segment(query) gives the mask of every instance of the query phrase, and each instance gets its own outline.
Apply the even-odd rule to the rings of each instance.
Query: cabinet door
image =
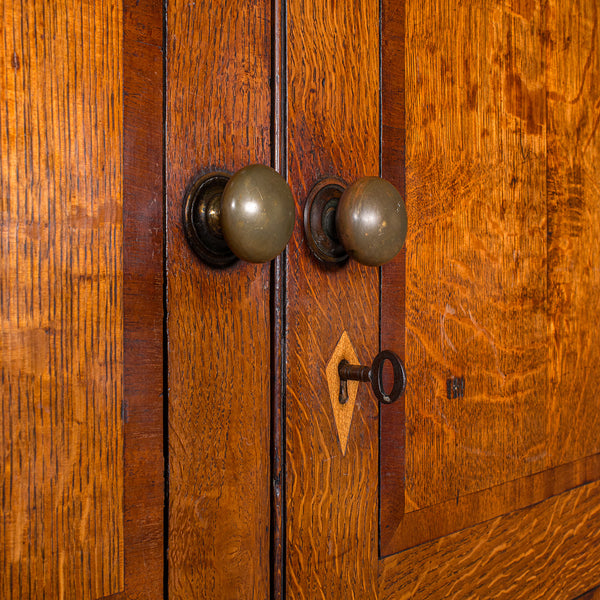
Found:
[[[600,207],[597,179],[598,70],[597,11],[593,0],[570,3],[359,0],[351,3],[300,0],[247,2],[168,2],[166,37],[167,264],[169,400],[169,592],[171,597],[406,598],[575,598],[600,583],[600,540],[597,382],[600,376],[594,342],[600,283],[596,257]],[[215,170],[234,171],[254,161],[272,165],[288,178],[297,203],[297,224],[286,253],[269,267],[243,263],[217,271],[197,260],[185,242],[180,222],[185,188],[199,175]],[[381,175],[405,195],[410,229],[404,252],[380,270],[350,261],[331,267],[316,261],[308,248],[302,222],[305,202],[315,183],[334,176],[350,183],[364,175]],[[356,399],[341,408],[325,374],[340,341],[365,365],[382,349],[391,348],[404,358],[409,381],[406,395],[396,403],[381,409],[367,385],[359,385]]]
[[[599,447],[598,352],[590,334],[600,313],[597,241],[599,224],[597,105],[600,58],[596,41],[596,3],[383,2],[380,27],[379,2],[355,2],[351,11],[339,3],[288,1],[287,6],[289,179],[299,204],[298,218],[312,186],[324,177],[338,176],[348,181],[381,172],[405,193],[409,223],[405,254],[379,272],[351,261],[337,268],[325,267],[313,259],[300,226],[290,246],[287,263],[287,388],[285,410],[286,514],[286,591],[290,598],[458,598],[463,597],[572,598],[600,583]],[[409,383],[404,399],[381,410],[368,386],[361,384],[355,404],[340,408],[329,392],[326,369],[342,336],[347,336],[361,364],[368,364],[382,347],[404,355]]]
[[[0,200],[3,208],[0,229],[0,333],[1,441],[0,597],[8,599],[36,598],[161,598],[163,573],[162,327],[162,64],[162,22],[159,2],[84,1],[3,1],[0,39]]]

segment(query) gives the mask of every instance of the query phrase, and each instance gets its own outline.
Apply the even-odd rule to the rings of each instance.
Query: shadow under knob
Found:
[[[196,180],[187,192],[184,204],[184,227],[189,244],[203,260],[212,266],[223,267],[235,262],[237,258],[254,263],[268,262],[282,252],[292,235],[295,218],[295,208],[292,193],[285,179],[270,167],[256,164],[245,167],[231,176],[226,173],[211,173]]]

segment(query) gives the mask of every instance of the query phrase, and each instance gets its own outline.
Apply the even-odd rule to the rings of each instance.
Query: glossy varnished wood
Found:
[[[123,417],[122,122],[121,65],[122,12],[120,2],[79,2],[63,0],[52,3],[6,1],[0,7],[3,26],[0,42],[0,148],[0,195],[2,219],[0,229],[0,365],[2,432],[0,551],[0,597],[5,598],[68,598],[95,599],[123,590]]]
[[[411,106],[407,142],[407,189],[409,216],[407,303],[408,320],[407,363],[412,385],[407,394],[406,462],[389,463],[397,474],[405,472],[406,498],[395,501],[382,497],[382,551],[386,555],[525,506],[597,478],[597,398],[592,391],[600,374],[588,333],[595,315],[597,278],[590,266],[597,237],[598,203],[594,185],[570,185],[564,170],[569,163],[587,180],[593,179],[595,121],[586,118],[594,104],[593,75],[599,61],[595,38],[597,18],[592,2],[570,9],[560,5],[519,5],[516,9],[475,3],[450,12],[454,29],[470,31],[458,49],[451,34],[446,38],[452,50],[444,50],[448,24],[442,7],[432,5],[430,19],[421,5],[411,14],[409,2],[407,100]],[[447,400],[444,380],[453,375],[466,375],[466,398]],[[392,313],[396,307],[383,304],[382,316]],[[584,135],[583,124],[587,124],[585,142],[572,142]],[[547,96],[540,91],[541,82],[550,87]],[[424,44],[430,37],[439,41],[439,46]],[[471,221],[483,209],[491,214]],[[389,473],[382,469],[382,491]],[[388,445],[384,421],[382,447]],[[465,95],[458,105],[455,94]],[[477,329],[484,317],[490,322]]]
[[[405,511],[409,512],[545,469],[550,464],[544,446],[547,420],[546,203],[544,20],[540,5],[528,1],[512,8],[501,3],[407,2],[407,90],[406,185],[410,230],[407,246],[406,299],[406,357],[412,384],[406,395],[406,450]],[[465,398],[447,399],[446,380],[453,376],[465,376]]]
[[[466,598],[546,599],[551,598],[572,599],[596,585],[600,578],[600,483],[596,482],[549,499],[530,508],[501,517],[384,559],[380,563],[379,599],[439,600]]]
[[[578,596],[576,600],[598,600],[599,597],[600,599],[600,588],[597,587],[593,589],[580,596]]]
[[[595,340],[600,314],[600,271],[598,267],[598,247],[600,236],[600,188],[598,184],[600,165],[600,50],[598,34],[600,8],[597,2],[585,0],[570,3],[568,11],[559,1],[549,1],[547,15],[548,42],[546,54],[548,69],[547,83],[548,113],[547,141],[548,153],[548,291],[550,366],[549,370],[551,419],[547,428],[551,461],[558,464],[600,451],[600,404],[598,398],[600,383],[600,350]]]
[[[367,365],[378,352],[378,271],[352,262],[329,269],[318,264],[309,252],[300,224],[304,202],[313,185],[323,178],[335,176],[351,182],[364,175],[379,174],[379,2],[372,0],[354,2],[351,11],[345,3],[292,0],[288,1],[288,127],[289,181],[298,204],[298,224],[288,252],[288,345],[286,414],[287,598],[330,598],[367,597],[375,593],[374,557],[377,551],[377,495],[378,411],[374,396],[366,384],[359,388],[345,456],[340,445],[324,370],[342,333],[346,330],[361,363]]]
[[[198,175],[215,169],[233,171],[255,162],[270,164],[270,2],[188,2],[176,0],[168,3],[167,26],[167,244],[169,408],[169,598],[267,598],[269,594],[269,451],[270,405],[269,266],[241,263],[224,270],[214,270],[201,263],[187,246],[181,229],[182,200],[186,186]]]
[[[372,274],[349,263],[340,269],[326,269],[309,258],[302,238],[296,234],[289,252],[287,411],[287,592],[291,598],[574,598],[598,584],[600,574],[599,458],[589,441],[555,461],[547,438],[553,419],[585,428],[572,411],[548,404],[552,369],[550,280],[547,205],[552,178],[547,177],[547,138],[553,110],[545,85],[560,78],[549,72],[551,48],[565,61],[568,37],[579,40],[578,60],[570,63],[582,75],[594,69],[595,14],[590,4],[572,9],[560,3],[425,3],[406,1],[406,199],[409,210],[409,240],[407,244],[406,355],[410,385],[406,400],[406,471],[392,476],[390,490],[407,481],[406,501],[381,514],[395,514],[414,548],[380,559],[377,552],[377,408],[366,389],[359,392],[346,455],[342,457],[322,372],[345,325],[361,359],[376,338],[370,315],[376,312]],[[350,180],[356,175],[336,149],[345,148],[358,171],[376,164],[364,142],[348,136],[380,108],[352,77],[357,70],[368,81],[371,66],[368,16],[378,12],[368,1],[359,3],[352,16],[333,7],[291,1],[289,5],[289,135],[290,179],[300,207],[313,184],[323,176],[338,175]],[[382,170],[402,185],[402,155],[393,144],[403,138],[403,116],[392,100],[395,91],[401,103],[400,68],[385,69],[394,52],[402,54],[402,11],[384,19],[391,6],[383,4]],[[402,350],[403,293],[394,286],[404,286],[400,260],[383,274],[382,326],[395,329],[381,332],[382,343]],[[467,397],[450,405],[446,398],[446,378],[452,375],[466,375]],[[591,234],[585,242],[581,270],[594,285],[593,270],[587,257],[595,242]],[[352,56],[353,42],[346,39],[348,24],[363,36],[361,57]],[[593,406],[594,398],[573,398],[581,416]],[[593,193],[587,192],[587,224],[594,222]],[[593,150],[595,125],[581,117]],[[341,122],[335,117],[353,106],[353,120]],[[402,432],[394,457],[402,470]],[[393,525],[388,531],[388,551],[394,551]],[[560,136],[574,136],[574,130],[562,123]],[[596,100],[591,92],[585,100],[592,115]],[[401,407],[394,415],[396,425],[404,425]],[[575,320],[584,320],[584,310],[576,309]]]
[[[164,511],[165,494],[163,440],[164,401],[163,386],[164,270],[163,249],[164,227],[163,174],[163,17],[161,0],[124,0],[123,24],[123,195],[124,237],[123,241],[124,293],[123,301],[124,321],[124,413],[125,420],[124,469],[124,536],[125,590],[120,597],[130,599],[157,599],[163,597],[165,532]]]
[[[405,3],[394,0],[383,0],[382,5],[381,38],[381,146],[381,176],[395,185],[406,201],[405,170],[405,145],[406,141],[405,116]],[[394,535],[404,513],[405,503],[405,395],[390,405],[380,405],[380,551],[385,555],[390,538]],[[380,316],[380,347],[394,351],[405,361],[405,301],[406,251],[404,247],[397,257],[381,269]],[[412,387],[411,376],[407,384]]]

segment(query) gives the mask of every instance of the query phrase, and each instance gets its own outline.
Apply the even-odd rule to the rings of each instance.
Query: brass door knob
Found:
[[[341,262],[349,256],[363,264],[371,266],[379,266],[393,259],[403,246],[407,231],[407,218],[405,204],[398,190],[389,182],[378,177],[364,177],[349,186],[339,179],[324,180],[316,185],[309,196],[305,209],[305,229],[309,245],[314,254],[321,260],[327,262]]]
[[[184,228],[189,244],[199,257],[211,266],[224,267],[240,259],[254,263],[268,262],[282,252],[292,235],[295,219],[295,210],[293,197],[286,180],[273,169],[267,166],[256,164],[245,167],[232,175],[222,172],[214,172],[203,176],[194,181],[185,195],[183,220]]]

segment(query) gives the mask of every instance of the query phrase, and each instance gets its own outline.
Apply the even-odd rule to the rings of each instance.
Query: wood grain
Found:
[[[600,482],[594,482],[542,502],[528,509],[515,512],[382,560],[380,564],[379,599],[384,600],[425,599],[430,600],[467,598],[528,599],[570,599],[599,584],[600,577]]]
[[[549,404],[552,417],[548,422],[548,449],[553,463],[558,464],[600,451],[600,407],[598,392],[600,385],[600,350],[592,332],[597,330],[600,313],[600,271],[598,267],[598,241],[600,237],[600,136],[598,130],[600,119],[600,53],[598,35],[598,3],[590,0],[579,0],[570,4],[568,10],[558,1],[549,2],[547,14],[548,43],[547,48],[548,150],[548,307],[550,318],[549,342],[550,354],[549,381],[550,385]]]
[[[585,484],[600,479],[600,455],[593,455],[531,475],[499,484],[490,488],[459,496],[455,498],[432,506],[408,513],[397,522],[393,536],[387,539],[384,547],[382,540],[382,555],[389,555],[473,526],[504,514],[527,507]]]
[[[3,29],[0,38],[0,104],[2,112],[0,134],[0,192],[2,219],[0,230],[0,380],[2,388],[2,518],[0,522],[0,595],[4,598],[70,598],[95,599],[123,589],[123,407],[122,122],[121,66],[122,56],[122,11],[120,2],[59,0],[53,3],[8,1],[1,4]]]
[[[538,3],[465,2],[458,6],[453,2],[408,2],[407,6],[406,149],[406,190],[410,227],[407,242],[406,304],[406,364],[412,380],[406,398],[406,512],[540,471],[549,465],[544,445],[547,425],[546,198],[545,113],[543,16]],[[465,398],[447,400],[446,381],[450,376],[465,376]]]
[[[341,454],[321,372],[342,331],[346,328],[362,362],[375,340],[372,273],[350,263],[340,269],[325,268],[311,259],[301,236],[296,234],[289,251],[287,410],[287,592],[290,598],[574,598],[600,582],[600,485],[597,456],[578,455],[572,463],[554,465],[545,442],[549,424],[556,414],[548,411],[550,366],[546,196],[546,54],[551,36],[548,4],[533,2],[415,2],[406,2],[407,197],[410,236],[407,248],[406,353],[411,387],[406,399],[407,443],[407,520],[429,504],[447,501],[454,520],[457,502],[464,518],[503,506],[504,515],[379,560],[376,542],[377,408],[366,389],[360,388],[345,458]],[[379,108],[353,77],[357,71],[367,81],[370,71],[370,24],[378,9],[365,0],[350,14],[333,6],[292,0],[289,5],[289,137],[290,181],[301,206],[315,181],[333,174],[352,181],[354,174],[377,160],[355,135]],[[402,318],[402,295],[390,287],[403,281],[394,268],[383,272],[383,291],[396,305],[381,314],[389,325]],[[402,136],[402,121],[383,91],[383,152]],[[448,406],[444,387],[448,375],[466,375],[468,397]],[[401,185],[397,149],[393,159],[383,156],[382,163]],[[392,89],[400,73],[383,71],[383,90]],[[421,530],[439,523],[439,515],[422,513]],[[382,341],[402,345],[402,334],[382,332]],[[401,52],[401,42],[392,40],[381,56],[391,62],[390,46]],[[534,505],[514,511],[518,498]],[[495,487],[511,484],[505,499]],[[579,35],[588,40],[592,30],[586,24]],[[570,7],[557,5],[552,9],[570,14]],[[361,43],[361,56],[353,55],[354,43]],[[351,106],[356,112],[341,121]],[[582,25],[571,17],[570,28]]]
[[[338,268],[321,267],[311,256],[300,225],[304,202],[313,185],[323,178],[334,176],[351,182],[364,175],[376,175],[379,170],[379,2],[374,0],[358,0],[349,11],[347,4],[309,0],[288,1],[288,135],[289,181],[298,204],[296,230],[288,249],[288,345],[286,419],[287,595],[289,599],[367,597],[375,594],[377,541],[378,409],[369,386],[360,385],[344,457],[340,447],[324,370],[344,329],[348,334],[362,364],[368,364],[378,352],[378,295],[379,279],[377,270],[350,262]]]
[[[421,389],[409,388],[406,465],[402,464],[401,451],[382,461],[382,483],[406,472],[405,502],[382,485],[382,553],[390,554],[537,501],[597,477],[579,466],[596,460],[598,405],[594,394],[600,373],[594,344],[588,334],[599,308],[594,245],[598,235],[598,189],[594,181],[597,142],[593,118],[598,95],[594,74],[598,68],[596,4],[587,2],[568,9],[560,4],[484,8],[476,2],[451,12],[456,28],[468,30],[478,45],[467,43],[457,50],[444,49],[446,21],[436,7],[423,23],[409,13],[407,97],[412,110],[407,141],[407,191],[412,233],[407,244],[412,267],[408,272],[409,323],[408,370],[429,377],[436,364],[448,369],[439,371],[434,404],[422,379]],[[471,396],[474,379],[468,374],[466,398],[448,401],[441,386],[447,377],[477,369],[475,376],[486,382],[493,367],[482,364],[493,357],[497,375],[509,362],[515,373],[503,382],[503,401],[493,393]],[[472,224],[468,220],[483,188],[488,190],[483,208],[498,210],[499,220],[489,216]],[[479,295],[471,289],[473,273],[488,277],[497,267],[506,271],[494,285],[481,282]],[[462,331],[476,325],[475,303],[493,322],[466,339]],[[443,204],[435,204],[440,189],[454,195],[451,216],[438,214]],[[540,132],[530,121],[542,122],[548,113],[548,151],[534,141]],[[484,149],[486,161],[497,151],[501,180],[475,156]],[[541,377],[528,398],[529,367],[547,373],[549,387]],[[431,167],[431,157],[441,151],[452,176],[447,182],[441,166]],[[515,58],[522,60],[533,52],[537,59],[523,64],[530,73],[514,76]],[[485,146],[493,134],[487,128],[490,110],[498,117],[495,146]],[[525,82],[544,70],[548,94],[539,95],[539,85]],[[468,228],[456,237],[462,242],[455,248],[441,242],[463,226],[466,216]],[[538,243],[532,259],[532,230],[547,246],[547,269]],[[516,340],[500,344],[493,356],[485,353],[485,344],[493,344],[507,334]],[[382,419],[382,435],[392,430],[387,447],[402,436]],[[430,281],[413,267],[427,264],[437,269]],[[500,262],[489,250],[495,237],[505,255]],[[394,330],[392,319],[385,321],[386,311],[393,315],[396,305],[382,307],[383,324]],[[445,492],[429,475],[428,464],[447,485]],[[462,180],[465,153],[473,180]],[[582,175],[582,184],[573,184],[569,165]],[[495,102],[489,90],[502,91],[503,102]],[[433,297],[435,315],[423,319]],[[506,51],[494,53],[497,34]],[[458,106],[447,92],[465,95]],[[425,96],[431,104],[433,120],[426,116]],[[446,451],[426,443],[426,439],[439,444],[445,439]],[[476,333],[486,334],[484,347],[475,341]],[[426,258],[431,252],[445,259],[437,263]],[[439,39],[442,45],[430,46],[422,40]],[[440,60],[445,64],[442,76],[436,75]],[[521,344],[532,334],[529,351]],[[534,144],[525,152],[522,138]],[[540,276],[546,279],[545,290],[539,289]],[[474,60],[480,67],[465,69]],[[415,498],[430,498],[419,505]]]
[[[405,113],[405,3],[394,0],[382,0],[381,33],[381,176],[395,185],[406,202],[405,167],[405,146],[406,142]],[[405,394],[395,402],[389,405],[380,404],[380,520],[380,551],[385,555],[391,537],[396,531],[405,511],[405,437],[406,431],[405,408]],[[381,268],[380,317],[380,348],[394,350],[405,362],[405,322],[406,250],[404,247],[395,259]],[[409,376],[407,385],[413,385]]]
[[[163,294],[164,257],[163,144],[163,13],[161,0],[125,0],[123,19],[123,168],[124,235],[123,242],[124,282],[124,418],[124,538],[125,590],[120,597],[134,600],[162,598],[164,589],[165,524],[164,520],[165,472],[163,445],[164,397],[163,341],[164,317]]]
[[[600,587],[597,587],[593,589],[580,596],[578,596],[576,600],[598,600],[599,597],[600,599]]]
[[[226,270],[214,270],[198,261],[186,244],[181,227],[182,201],[185,188],[197,174],[223,169],[233,171],[255,162],[270,164],[270,2],[174,1],[168,4],[167,23],[167,250],[169,407],[169,598],[266,598],[269,594],[269,506],[270,406],[269,266],[240,263]]]

